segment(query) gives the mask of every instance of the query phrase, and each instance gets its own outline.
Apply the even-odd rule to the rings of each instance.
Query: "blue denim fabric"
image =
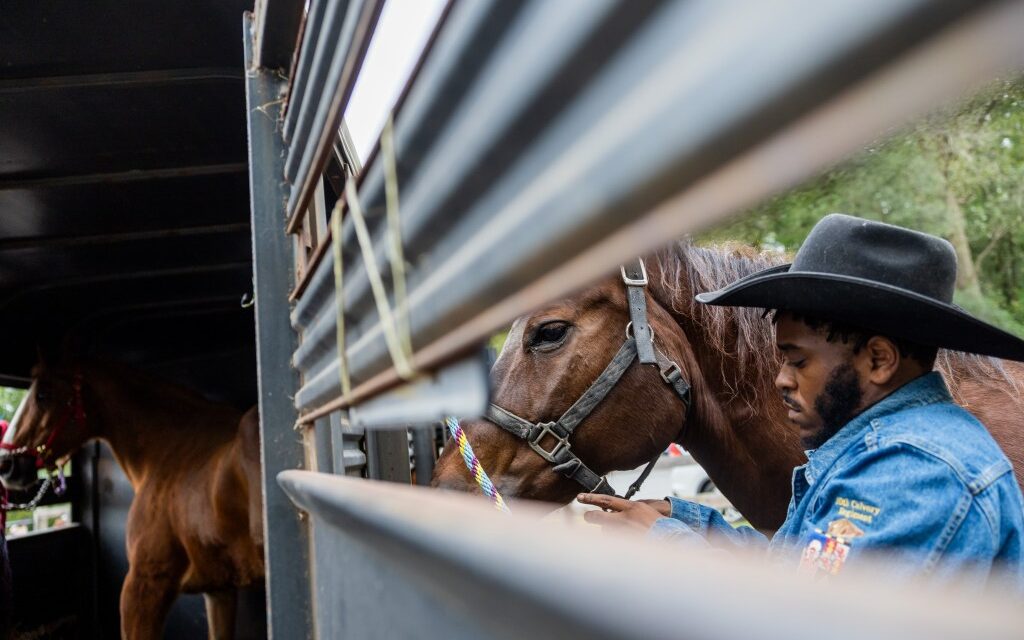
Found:
[[[808,463],[793,470],[792,495],[785,522],[771,540],[750,527],[733,528],[715,509],[671,497],[672,517],[658,519],[649,535],[720,548],[766,547],[771,556],[795,567],[810,539],[828,530],[830,524],[844,519],[864,532],[850,539],[845,564],[855,564],[859,555],[882,556],[886,568],[895,576],[924,575],[985,584],[995,567],[1024,592],[1024,503],[1010,464],[982,424],[953,401],[940,375],[934,372],[915,379],[866,410],[815,451],[808,452]]]

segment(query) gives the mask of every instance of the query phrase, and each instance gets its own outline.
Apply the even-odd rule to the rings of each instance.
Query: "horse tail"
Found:
[[[263,530],[262,513],[263,509],[261,461],[258,408],[254,406],[245,413],[240,420],[238,434],[241,454],[241,462],[248,486],[249,518],[250,533],[256,545],[262,548],[263,542]]]

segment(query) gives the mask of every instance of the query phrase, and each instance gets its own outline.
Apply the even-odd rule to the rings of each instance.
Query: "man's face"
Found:
[[[862,410],[863,395],[860,377],[856,367],[852,346],[839,340],[828,342],[825,330],[816,330],[784,313],[778,319],[776,327],[776,343],[783,357],[783,363],[775,382],[789,411],[787,416],[797,426],[805,449],[817,449]]]

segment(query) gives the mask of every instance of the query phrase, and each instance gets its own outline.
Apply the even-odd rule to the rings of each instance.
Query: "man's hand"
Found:
[[[654,500],[630,501],[622,498],[600,494],[592,494],[586,493],[577,495],[578,502],[598,507],[603,510],[586,511],[584,517],[586,522],[603,527],[609,527],[619,529],[631,529],[635,531],[647,531],[659,518],[670,516],[671,504],[666,500]]]

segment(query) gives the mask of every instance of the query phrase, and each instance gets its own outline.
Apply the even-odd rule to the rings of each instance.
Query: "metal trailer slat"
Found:
[[[467,320],[490,310],[611,234],[642,218],[652,207],[762,140],[770,130],[801,116],[843,87],[875,69],[884,59],[879,52],[899,53],[946,23],[936,17],[921,27],[919,14],[928,9],[944,20],[954,20],[968,4],[945,3],[939,12],[926,0],[833,4],[793,0],[768,6],[754,5],[741,15],[718,3],[667,3],[642,24],[585,86],[578,87],[567,103],[564,95],[553,98],[544,124],[502,172],[460,210],[412,206],[432,199],[411,197],[403,202],[403,232],[415,244],[417,228],[447,230],[406,248],[414,266],[408,278],[411,335],[416,350],[446,338]],[[384,372],[390,365],[376,316],[360,275],[359,252],[345,226],[347,316],[360,319],[346,337],[352,379],[358,384]],[[402,157],[426,158],[437,148],[475,148],[467,133],[453,126],[430,136],[426,149],[401,143],[415,132],[406,130],[405,108],[415,104],[419,83],[446,77],[430,64],[435,51],[446,52],[450,64],[486,55],[472,49],[447,48],[453,40],[465,45],[473,39],[448,29],[473,3],[456,4],[395,122],[401,173]],[[314,338],[302,345],[294,361],[302,370],[317,371],[295,397],[301,410],[310,411],[339,393],[336,364],[311,357],[327,353],[318,342],[333,342],[333,316],[325,314],[315,320]],[[382,202],[379,160],[368,166],[361,193],[373,222],[376,203]],[[330,282],[327,251],[305,293],[319,299]],[[475,94],[466,86],[462,93],[434,93],[439,101],[457,101],[460,106],[430,106],[426,112],[454,112]],[[461,188],[478,188],[480,165],[473,165],[450,181]],[[528,32],[504,37],[497,45],[527,51],[533,44]],[[562,4],[538,3],[521,10],[520,16],[556,12]],[[525,68],[508,82],[511,95],[536,72]],[[292,319],[299,327],[312,316],[301,298]],[[786,40],[763,37],[790,28]],[[417,174],[401,180],[410,190],[415,189]],[[378,265],[387,263],[383,247],[378,247]],[[860,55],[869,46],[876,55]]]
[[[415,175],[415,183],[402,189],[402,236],[410,257],[430,250],[445,229],[436,216],[429,217],[423,212],[437,212],[441,198],[455,189],[457,179],[465,175],[508,128],[512,119],[521,113],[563,61],[575,52],[574,46],[589,32],[585,29],[607,17],[610,3],[567,2],[553,5],[555,12],[534,10],[521,13],[518,21],[508,22],[504,12],[489,16],[496,24],[476,27],[490,32],[499,26],[519,33],[515,46],[498,46],[494,61],[474,71],[482,80],[470,87],[472,94],[466,99],[473,108],[456,111],[448,118],[456,129],[471,128],[445,137],[449,141],[440,158],[436,153],[419,159],[417,165],[425,170]],[[361,257],[357,252],[346,259],[346,308],[354,315],[365,317],[376,313],[369,296],[369,283]],[[330,265],[319,265],[306,292],[293,313],[293,326],[305,328],[301,320],[310,318],[311,307],[322,305],[324,298],[333,292],[333,254],[323,256]],[[415,88],[401,111],[402,124],[397,137],[399,149],[403,148],[403,132],[410,130],[406,114],[412,109],[412,126],[420,128],[427,113],[436,113],[420,94],[425,93]],[[551,72],[530,76],[526,84],[509,83],[507,78],[525,63],[545,69],[542,59],[552,65]],[[468,54],[464,49],[453,69],[448,69],[441,82],[447,84],[454,75],[465,77],[467,65],[487,58]],[[321,314],[311,326],[317,340],[334,331],[332,317]],[[365,190],[375,194],[374,202],[383,197],[383,185],[380,171],[367,176]],[[382,246],[384,230],[379,214],[367,220],[373,227],[376,246]],[[470,5],[465,12],[473,14],[468,18],[458,15],[452,19],[479,23],[482,5]],[[306,363],[307,352],[315,346],[308,343],[296,353],[296,365],[304,369],[314,369]],[[349,220],[343,230],[343,242],[351,246],[354,231]],[[377,267],[385,274],[389,273],[386,253],[378,252]],[[426,86],[426,92],[434,101],[443,100],[437,86]],[[424,192],[435,194],[428,206],[416,206]],[[469,143],[457,148],[449,142],[456,139]],[[424,76],[434,71],[435,65],[428,63]],[[572,17],[572,30],[562,27]],[[471,46],[474,39],[464,37],[466,46]],[[443,167],[447,170],[436,176],[438,167]]]
[[[281,232],[281,204],[284,196],[283,181],[271,177],[281,175],[283,161],[277,119],[284,84],[273,71],[253,67],[253,26],[251,13],[243,18],[243,41],[247,74],[246,97],[251,187],[253,262],[256,328],[257,374],[259,397],[265,559],[266,565],[268,634],[273,639],[312,637],[312,620],[309,569],[308,529],[275,481],[276,474],[285,469],[301,468],[304,463],[304,448],[293,428],[296,418],[295,408],[287,392],[298,385],[298,375],[288,366],[297,338],[289,326],[287,289],[292,276],[289,238]]]
[[[457,10],[447,18],[442,36],[434,45],[427,61],[397,116],[396,144],[400,150],[411,148],[413,140],[402,137],[406,121],[411,130],[415,130],[418,140],[435,135],[439,127],[429,123],[442,123],[451,116],[436,109],[430,109],[431,105],[445,106],[445,101],[437,93],[447,90],[456,92],[461,82],[467,82],[479,73],[479,67],[485,57],[468,57],[463,54],[464,49],[470,46],[475,33],[485,33],[493,42],[509,20],[509,7],[515,8],[516,3],[500,3],[472,2],[457,5]],[[292,315],[293,327],[306,327],[321,308],[325,296],[332,295],[333,280],[326,287],[324,277],[331,273],[329,269],[317,275],[315,288],[310,284],[298,300]],[[379,162],[368,166],[360,191],[375,194],[368,202],[367,210],[375,214],[383,202],[383,170]],[[343,241],[346,246],[352,243],[353,229],[350,221],[343,225]],[[404,153],[399,171],[401,184],[405,168]],[[352,254],[347,254],[346,267],[352,259]],[[375,226],[378,221],[371,219],[367,223]],[[331,255],[327,251],[324,262]]]
[[[367,49],[383,5],[383,0],[362,0],[349,5],[342,29],[342,46],[330,51],[332,55],[329,68],[323,83],[315,83],[316,75],[311,77],[311,87],[317,87],[319,99],[307,109],[305,104],[300,110],[296,133],[288,150],[285,172],[293,186],[289,195],[287,211],[290,231],[308,201],[314,181],[319,180],[319,175],[331,152],[331,142],[337,137],[343,114],[352,90],[359,67]]]
[[[305,99],[306,91],[313,62],[314,55],[324,28],[324,22],[325,10],[328,5],[334,6],[338,3],[318,2],[310,3],[303,32],[303,37],[296,52],[298,57],[289,88],[289,99],[285,106],[282,136],[285,142],[289,144],[298,116],[299,104],[292,104],[291,97],[293,96]]]
[[[767,640],[812,640],[828,628],[828,637],[839,640],[897,636],[909,639],[935,640],[1016,639],[1024,625],[1024,611],[1015,597],[997,593],[977,594],[947,593],[886,583],[855,573],[824,586],[784,569],[765,565],[752,557],[709,554],[704,550],[622,534],[614,535],[552,518],[540,520],[545,511],[518,502],[510,513],[498,513],[477,496],[447,494],[422,488],[364,481],[292,470],[281,474],[278,480],[300,508],[311,514],[318,553],[323,550],[323,581],[317,585],[318,637],[479,637],[521,639],[607,638],[668,639],[688,637],[712,640],[753,636]]]
[[[326,0],[318,3],[324,15],[322,28],[305,34],[303,41],[303,52],[308,52],[312,55],[300,57],[297,69],[297,74],[292,83],[293,91],[289,96],[289,107],[284,122],[283,136],[289,147],[284,174],[289,183],[294,181],[301,155],[307,148],[312,121],[321,103],[335,92],[340,81],[340,69],[330,78],[329,73],[336,62],[336,58],[347,53],[348,48],[345,44],[350,43],[361,3],[342,0]]]
[[[539,11],[537,7],[510,16],[508,11],[485,11],[485,3],[459,5],[402,107],[396,127],[396,145],[399,150],[400,173],[423,168],[412,175],[413,185],[401,180],[402,204],[402,234],[408,257],[428,251],[443,231],[443,221],[437,219],[440,199],[453,191],[458,183],[510,127],[514,118],[522,113],[562,63],[573,54],[590,27],[608,16],[608,2],[568,2],[551,5],[557,11]],[[359,254],[346,254],[346,308],[373,313],[365,268]],[[384,230],[379,210],[383,202],[383,174],[380,162],[370,166],[362,188],[371,216],[368,220],[377,246],[382,246]],[[452,148],[453,135],[446,134],[445,156],[421,155],[421,150],[434,150],[444,122],[457,130],[472,127],[458,138],[464,146]],[[307,290],[318,303],[329,292],[331,270],[318,271]],[[508,82],[508,77],[530,62],[545,72],[526,76],[523,82]],[[303,298],[292,315],[297,327],[310,317],[310,305]],[[487,56],[476,51],[480,44],[474,33],[487,33],[487,44],[496,50]],[[346,221],[342,238],[347,246],[353,243],[352,222]],[[428,206],[416,206],[423,192],[436,194]],[[388,274],[386,255],[378,252],[377,268]],[[445,176],[434,176],[430,166],[450,168]],[[574,15],[573,29],[551,28],[568,20]],[[462,84],[455,95],[448,87],[458,79]],[[508,31],[518,36],[515,41],[504,45]],[[424,185],[423,174],[437,182]],[[424,141],[424,126],[432,137]],[[469,84],[467,79],[480,78],[478,83]],[[457,108],[469,102],[471,108]],[[541,63],[545,59],[552,69]],[[325,262],[334,257],[325,255]]]

